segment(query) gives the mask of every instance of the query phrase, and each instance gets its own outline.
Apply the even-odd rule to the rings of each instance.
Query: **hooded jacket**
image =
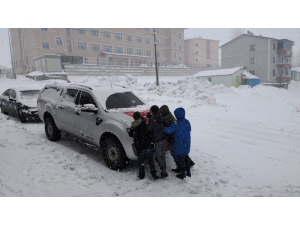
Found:
[[[160,141],[166,139],[166,136],[164,132],[164,128],[162,115],[159,113],[156,115],[152,116],[149,120],[149,122],[147,126],[147,130],[150,134],[152,137],[152,141],[155,143]]]
[[[174,133],[174,151],[175,155],[188,155],[190,151],[191,137],[190,138],[191,127],[190,122],[185,117],[185,112],[184,108],[179,108],[175,109],[174,114],[177,120],[168,127],[164,128],[165,133],[169,134]]]
[[[163,117],[163,121],[164,127],[168,127],[176,120],[175,118],[170,111],[167,105],[164,105],[160,107],[159,111]],[[174,135],[172,132],[171,134],[167,134],[166,137],[168,143],[172,145],[174,144]]]
[[[146,122],[144,118],[140,118],[140,119],[133,121],[129,130],[129,136],[134,138],[134,144],[136,148],[138,153],[139,153],[143,150],[149,148],[151,148],[151,141],[149,137],[148,133],[146,129]]]

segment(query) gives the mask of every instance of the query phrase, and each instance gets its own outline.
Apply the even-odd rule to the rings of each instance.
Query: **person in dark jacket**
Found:
[[[168,106],[166,105],[164,105],[160,107],[159,111],[163,117],[163,121],[164,127],[168,127],[173,123],[174,123],[176,119],[175,118],[170,111]],[[176,161],[176,157],[174,153],[174,133],[172,133],[166,135],[167,144],[170,146],[170,153],[177,167],[176,169],[173,169],[171,170],[177,173],[180,173],[180,170],[178,166]],[[190,166],[193,166],[195,163],[190,159]]]
[[[184,108],[179,108],[175,109],[174,114],[177,120],[172,123],[169,127],[164,127],[164,131],[168,134],[174,133],[174,152],[176,159],[177,164],[180,170],[180,174],[175,175],[178,178],[183,179],[187,176],[191,177],[190,164],[190,160],[188,155],[190,151],[191,139],[190,133],[191,131],[191,126],[189,121],[185,117],[185,112]]]
[[[155,166],[154,161],[153,155],[153,151],[151,147],[151,141],[148,135],[148,133],[146,127],[146,122],[145,120],[141,115],[138,111],[133,114],[134,121],[131,123],[131,127],[129,129],[129,136],[133,137],[134,139],[134,144],[137,150],[138,157],[139,173],[138,177],[143,180],[145,176],[145,168],[144,163],[146,159],[148,161],[153,179],[157,179],[159,178],[156,174]]]
[[[147,126],[147,130],[150,134],[152,138],[152,140],[154,144],[154,152],[155,158],[161,170],[161,178],[166,177],[169,175],[166,171],[166,162],[165,158],[166,146],[166,136],[164,132],[164,128],[163,121],[161,114],[159,112],[159,108],[156,104],[150,107],[150,112],[152,116],[150,117],[149,122]]]

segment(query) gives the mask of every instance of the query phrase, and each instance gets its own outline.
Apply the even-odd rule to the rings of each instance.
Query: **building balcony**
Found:
[[[277,53],[279,55],[287,56],[291,57],[292,55],[292,51],[284,50],[278,50]]]
[[[276,80],[277,78],[277,82],[290,82],[291,81],[291,77],[283,76],[281,77],[277,77]]]
[[[284,69],[291,69],[291,64],[277,64],[277,68],[279,69],[283,68]]]

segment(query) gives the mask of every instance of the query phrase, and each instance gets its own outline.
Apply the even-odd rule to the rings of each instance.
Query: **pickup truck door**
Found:
[[[69,88],[65,90],[64,90],[62,94],[62,101],[57,104],[57,114],[58,120],[60,124],[60,129],[73,134],[76,134],[75,131],[78,125],[76,124],[78,123],[77,118],[75,112],[76,103],[75,103],[78,96],[79,90],[73,88]]]
[[[78,123],[77,133],[83,138],[90,141],[95,142],[96,142],[95,138],[96,126],[97,119],[99,120],[98,114],[93,112],[85,112],[81,111],[81,107],[85,104],[94,104],[98,109],[98,107],[95,100],[90,93],[89,93],[85,91],[81,91],[79,101],[77,106],[77,113],[76,115]]]

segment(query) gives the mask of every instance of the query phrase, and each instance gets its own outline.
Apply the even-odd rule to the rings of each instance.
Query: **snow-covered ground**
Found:
[[[128,168],[123,171],[113,171],[107,168],[99,150],[65,136],[57,142],[51,142],[47,140],[44,130],[44,124],[40,122],[30,122],[22,124],[15,118],[0,114],[0,196],[103,196],[107,197],[116,196],[184,196],[188,197],[215,196],[300,196],[300,83],[292,81],[288,90],[260,85],[254,87],[242,86],[238,88],[229,88],[222,85],[212,85],[208,82],[202,82],[192,77],[160,77],[160,86],[156,87],[155,77],[134,77],[129,75],[122,77],[112,77],[113,82],[128,87],[149,105],[155,104],[159,106],[167,104],[172,112],[178,107],[184,107],[186,111],[186,118],[190,120],[192,128],[192,140],[190,156],[196,163],[192,170],[192,177],[182,180],[177,179],[171,169],[176,167],[168,151],[166,157],[169,177],[153,181],[148,171],[144,180],[137,180],[137,162],[131,162]],[[16,80],[0,77],[0,93],[13,86],[42,87],[47,83],[64,81],[35,81],[18,75]],[[90,77],[68,76],[69,80],[73,83],[89,83],[98,84],[108,82],[108,78],[89,76]]]

